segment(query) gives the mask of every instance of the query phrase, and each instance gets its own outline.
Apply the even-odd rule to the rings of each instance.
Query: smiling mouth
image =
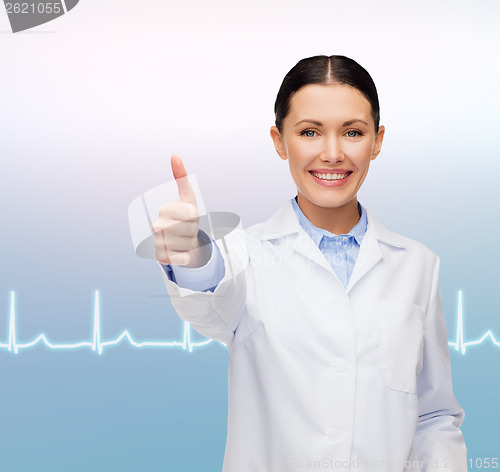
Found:
[[[318,178],[322,180],[326,180],[330,181],[341,180],[345,178],[350,175],[353,172],[351,171],[344,173],[337,173],[333,174],[323,173],[319,173],[311,171],[309,171],[311,174]]]

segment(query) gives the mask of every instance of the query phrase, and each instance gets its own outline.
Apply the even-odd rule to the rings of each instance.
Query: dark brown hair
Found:
[[[290,102],[292,95],[305,85],[312,84],[328,85],[333,84],[345,84],[354,87],[360,91],[371,104],[372,114],[375,125],[375,132],[378,132],[380,117],[380,110],[377,91],[374,83],[368,72],[354,60],[342,55],[319,55],[300,60],[286,75],[278,92],[274,109],[276,118],[275,123],[278,129],[282,132],[282,124],[289,111]]]

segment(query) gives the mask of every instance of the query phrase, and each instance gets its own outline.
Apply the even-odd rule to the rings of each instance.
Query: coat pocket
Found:
[[[380,339],[378,363],[378,368],[387,385],[391,389],[417,395],[417,378],[422,366],[425,331],[425,311],[413,302],[401,300],[384,299],[379,301]]]

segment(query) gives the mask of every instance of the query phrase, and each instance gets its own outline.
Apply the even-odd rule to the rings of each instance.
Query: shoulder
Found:
[[[289,199],[282,204],[267,220],[253,225],[245,229],[245,236],[251,240],[263,242],[267,240],[277,239],[286,236],[296,234],[300,229],[300,224],[293,208],[292,199]]]
[[[390,230],[377,219],[370,210],[367,209],[368,226],[380,244],[384,245],[391,248],[400,249],[401,254],[406,257],[418,259],[432,265],[439,261],[439,256],[427,246],[417,240]]]
[[[260,222],[249,227],[245,229],[245,237],[249,245],[254,246],[260,246],[265,238],[264,239],[264,234],[265,222]]]

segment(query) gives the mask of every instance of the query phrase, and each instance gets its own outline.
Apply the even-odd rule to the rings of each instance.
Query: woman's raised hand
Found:
[[[200,267],[206,264],[210,257],[210,246],[198,236],[199,224],[199,215],[195,193],[188,180],[186,170],[180,157],[172,154],[171,161],[172,172],[177,183],[180,198],[174,202],[164,204],[159,210],[159,218],[152,226],[154,234],[154,244],[156,252],[155,257],[161,264],[178,265],[188,267]]]

